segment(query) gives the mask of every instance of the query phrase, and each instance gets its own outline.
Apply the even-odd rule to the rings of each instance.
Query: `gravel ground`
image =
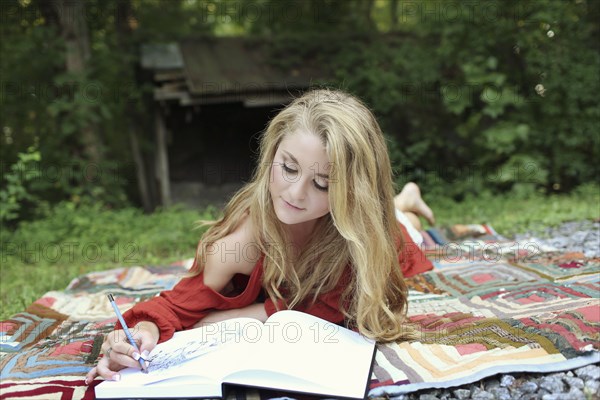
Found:
[[[600,399],[600,365],[589,365],[575,370],[545,374],[536,374],[526,373],[497,375],[469,385],[446,389],[430,389],[399,396],[393,398],[400,400],[464,400],[468,399],[481,400],[579,400]],[[552,246],[561,250],[578,251],[582,252],[588,257],[600,257],[600,221],[576,221],[565,223],[557,227],[545,228],[516,235],[513,239],[522,240],[534,238],[544,244]]]
[[[539,231],[531,231],[515,235],[515,240],[525,240],[530,238],[534,238],[542,243],[556,248],[560,250],[576,251],[581,252],[587,257],[600,257],[600,221],[575,221],[573,222],[568,222],[556,227],[547,227]]]

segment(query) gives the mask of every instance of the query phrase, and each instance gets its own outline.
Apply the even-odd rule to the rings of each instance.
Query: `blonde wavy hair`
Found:
[[[314,301],[319,295],[332,290],[350,267],[350,280],[342,296],[341,307],[349,326],[358,328],[359,332],[378,341],[392,341],[409,337],[412,329],[404,322],[407,303],[407,290],[398,261],[398,245],[403,246],[402,235],[395,217],[393,202],[394,190],[391,167],[385,139],[375,118],[366,106],[353,96],[337,90],[320,89],[313,90],[294,100],[271,120],[261,139],[259,163],[250,182],[237,192],[227,204],[220,220],[205,223],[210,226],[202,238],[203,245],[199,247],[197,259],[203,261],[207,246],[234,231],[240,221],[249,213],[254,227],[255,244],[264,255],[263,288],[276,305],[281,301],[289,308]],[[322,140],[331,164],[328,195],[330,212],[318,220],[311,238],[297,257],[290,254],[289,241],[274,211],[269,188],[273,160],[279,145],[285,136],[300,130],[312,132]],[[198,264],[197,275],[204,267]]]

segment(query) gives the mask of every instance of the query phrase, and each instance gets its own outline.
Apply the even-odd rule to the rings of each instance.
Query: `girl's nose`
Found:
[[[290,193],[293,198],[290,200],[297,201],[301,201],[305,199],[306,195],[306,179],[302,178],[295,182],[291,183],[290,188]],[[297,205],[299,204],[294,204]]]

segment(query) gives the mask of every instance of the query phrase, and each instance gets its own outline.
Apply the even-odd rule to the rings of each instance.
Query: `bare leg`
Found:
[[[430,226],[435,224],[435,220],[433,212],[421,197],[421,193],[419,188],[414,182],[409,182],[404,186],[402,190],[394,199],[394,203],[396,208],[405,213],[411,213],[418,220],[419,215],[423,217],[429,222]],[[410,217],[412,221],[412,217]]]
[[[418,216],[415,214],[409,211],[405,212],[403,212],[408,219],[416,230],[421,231],[422,229],[422,225],[420,220]]]

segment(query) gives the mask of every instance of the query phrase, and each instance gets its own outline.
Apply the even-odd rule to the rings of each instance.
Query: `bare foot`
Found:
[[[407,211],[423,217],[427,220],[430,225],[435,225],[435,218],[431,209],[422,198],[419,186],[412,182],[409,182],[404,186],[402,190],[394,199],[394,203],[396,208],[402,211]]]

